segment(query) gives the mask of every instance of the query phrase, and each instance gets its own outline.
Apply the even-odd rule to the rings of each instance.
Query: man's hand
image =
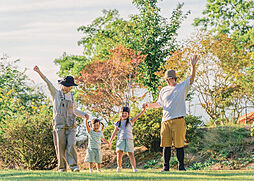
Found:
[[[112,145],[111,144],[110,142],[108,145],[109,150],[111,150]]]
[[[84,117],[87,121],[89,119],[89,115],[87,114],[85,114]]]
[[[37,72],[40,72],[40,70],[38,66],[34,66],[33,70]]]
[[[195,66],[198,60],[197,54],[196,56],[195,54],[191,60],[192,67],[193,66]]]
[[[144,103],[143,106],[144,111],[147,107],[148,109],[148,103]]]

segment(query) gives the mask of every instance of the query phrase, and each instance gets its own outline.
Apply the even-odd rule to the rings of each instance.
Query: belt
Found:
[[[179,116],[181,117],[177,117],[170,120],[178,119],[183,118],[185,117],[183,116]]]

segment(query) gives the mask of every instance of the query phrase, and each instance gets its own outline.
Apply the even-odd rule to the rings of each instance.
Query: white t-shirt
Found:
[[[189,76],[186,80],[180,83],[173,87],[169,86],[163,87],[160,92],[158,101],[157,102],[163,109],[163,113],[162,122],[165,121],[186,115],[186,112],[185,99],[187,95],[188,91],[190,87],[190,78]]]

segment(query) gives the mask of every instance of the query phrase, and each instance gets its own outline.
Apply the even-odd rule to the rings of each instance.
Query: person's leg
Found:
[[[79,171],[79,168],[77,164],[77,154],[75,146],[76,144],[76,129],[74,128],[70,129],[68,129],[67,132],[67,145],[66,152],[67,158],[67,162],[69,165],[72,171]]]
[[[55,147],[57,155],[58,163],[58,170],[61,171],[66,171],[66,139],[65,130],[63,129],[55,129],[55,136],[54,134],[55,138],[54,144],[55,142]]]
[[[173,136],[172,133],[172,120],[170,120],[162,122],[161,129],[161,145],[159,146],[163,147],[163,154],[164,164],[162,172],[163,171],[169,171],[169,164],[171,156],[171,149]]]
[[[92,172],[93,168],[93,163],[91,162],[89,162],[89,172]]]
[[[171,156],[171,147],[163,147],[163,153],[164,163],[164,167],[162,171],[169,171],[169,163]]]
[[[122,167],[122,163],[123,151],[119,150],[117,152],[117,163],[118,167],[117,170],[118,168],[117,172],[119,169],[119,172]]]
[[[177,151],[176,155],[177,153],[177,158],[179,163],[178,168],[179,170],[184,171],[186,170],[184,166],[184,147],[180,148],[176,148],[176,153]]]
[[[185,171],[184,162],[184,144],[186,132],[186,126],[184,118],[180,118],[180,119],[175,120],[174,124],[175,126],[175,141],[174,139],[176,149],[176,153],[178,161],[178,169],[181,170]]]
[[[101,163],[96,163],[97,171],[100,172],[101,172]]]
[[[136,164],[135,157],[133,152],[128,152],[128,154],[132,168],[134,172],[138,171],[136,169]]]

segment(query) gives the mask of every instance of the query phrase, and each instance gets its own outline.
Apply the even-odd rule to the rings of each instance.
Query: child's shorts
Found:
[[[174,145],[177,149],[178,148],[184,147],[184,144],[186,132],[186,124],[184,118],[175,118],[177,119],[173,119],[162,122],[161,129],[161,147],[170,147]]]
[[[119,151],[120,150],[124,152],[129,152],[134,153],[134,144],[132,139],[119,139],[121,140],[117,140],[116,147],[116,151]]]
[[[88,147],[86,154],[84,162],[85,160],[85,162],[94,163],[102,163],[102,154],[101,149],[89,148]]]

